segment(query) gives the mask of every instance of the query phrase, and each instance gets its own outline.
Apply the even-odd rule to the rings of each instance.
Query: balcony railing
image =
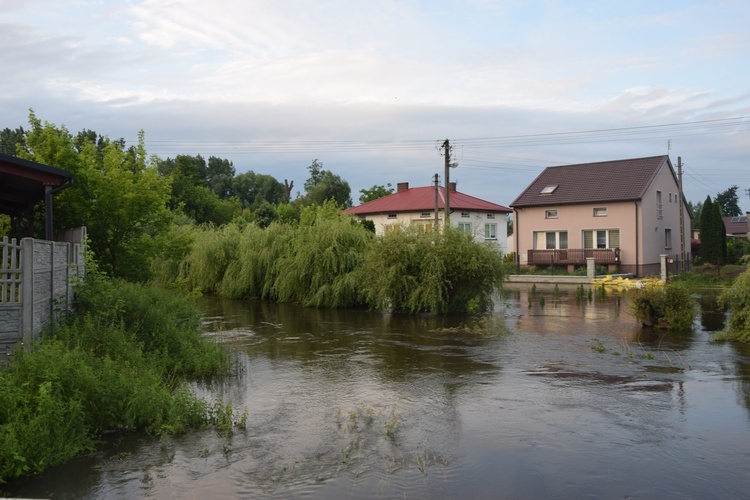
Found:
[[[527,265],[585,265],[587,258],[594,258],[596,264],[606,265],[619,263],[620,259],[620,248],[614,249],[577,249],[555,250],[528,250],[527,259]]]

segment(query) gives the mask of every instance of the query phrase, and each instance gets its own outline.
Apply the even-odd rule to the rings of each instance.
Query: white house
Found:
[[[387,196],[347,209],[345,213],[357,216],[361,219],[372,220],[375,226],[376,234],[382,235],[390,231],[395,231],[407,226],[418,225],[426,231],[432,230],[436,222],[441,226],[445,223],[445,190],[443,186],[429,186],[410,188],[408,182],[397,183],[397,191]],[[456,183],[450,183],[449,199],[450,217],[450,225],[471,234],[476,242],[493,242],[504,254],[507,250],[507,217],[512,212],[509,208],[456,191]]]

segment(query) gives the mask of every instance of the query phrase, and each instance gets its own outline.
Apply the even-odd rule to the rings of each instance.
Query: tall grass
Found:
[[[61,463],[94,447],[105,430],[143,430],[154,433],[179,433],[211,423],[213,411],[207,403],[197,398],[182,382],[188,378],[212,376],[227,373],[230,367],[229,359],[220,346],[202,336],[199,330],[198,311],[193,301],[185,296],[143,285],[107,280],[93,271],[80,291],[79,312],[25,350],[17,350],[0,370],[0,483],[19,476],[36,473],[49,466]]]

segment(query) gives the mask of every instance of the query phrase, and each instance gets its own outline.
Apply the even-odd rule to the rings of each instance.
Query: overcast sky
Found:
[[[185,153],[231,159],[238,173],[251,170],[294,181],[296,192],[308,176],[307,168],[314,158],[349,182],[356,205],[362,188],[408,181],[413,186],[426,185],[445,169],[438,145],[449,138],[457,166],[450,174],[460,191],[506,206],[547,166],[669,154],[674,165],[682,156],[686,197],[695,203],[737,184],[742,210],[750,210],[750,34],[750,2],[742,0],[517,1],[239,0],[0,0],[0,128],[27,126],[29,107],[42,119],[75,132],[86,128],[133,143],[143,128],[149,153],[165,158]]]

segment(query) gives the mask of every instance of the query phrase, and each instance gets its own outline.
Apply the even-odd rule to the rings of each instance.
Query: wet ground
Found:
[[[510,285],[490,319],[410,317],[361,311],[319,311],[281,304],[203,299],[207,332],[237,351],[241,374],[219,384],[197,388],[208,399],[229,403],[248,414],[247,429],[227,438],[212,430],[161,440],[144,436],[128,437],[101,451],[14,486],[12,493],[29,497],[76,498],[628,498],[744,498],[750,484],[750,351],[745,346],[711,341],[711,333],[722,328],[727,315],[715,306],[715,293],[708,291],[695,296],[702,310],[692,331],[671,333],[642,329],[629,314],[626,295],[576,299],[575,288],[557,291]]]

